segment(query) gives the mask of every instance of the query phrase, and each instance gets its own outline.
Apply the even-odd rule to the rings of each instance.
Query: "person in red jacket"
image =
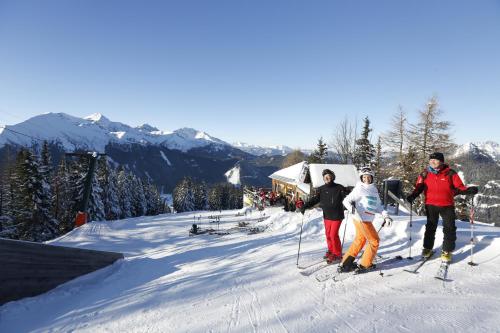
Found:
[[[295,204],[298,211],[299,209],[299,212],[302,208],[304,204],[304,201],[299,197],[301,196],[299,196],[296,201]]]
[[[440,215],[443,221],[443,230],[444,236],[441,257],[442,261],[451,262],[452,257],[452,253],[455,248],[456,234],[455,217],[454,196],[458,194],[477,194],[478,188],[474,186],[466,187],[456,172],[444,163],[444,154],[437,152],[430,154],[429,161],[429,166],[418,176],[414,191],[406,198],[411,204],[423,192],[425,196],[425,205],[427,220],[424,237],[422,256],[429,257],[433,255],[433,247],[435,239],[435,235]]]

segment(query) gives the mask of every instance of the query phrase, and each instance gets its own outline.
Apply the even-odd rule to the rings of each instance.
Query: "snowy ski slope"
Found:
[[[268,227],[265,232],[249,235],[243,231],[223,236],[207,234],[189,237],[188,230],[193,221],[193,213],[136,218],[118,221],[90,223],[52,242],[59,245],[123,252],[126,258],[112,266],[69,282],[43,295],[6,304],[0,307],[0,332],[322,332],[500,332],[500,229],[487,225],[476,224],[477,245],[474,260],[479,266],[469,267],[469,224],[457,221],[458,231],[457,249],[446,283],[433,278],[439,264],[438,259],[428,262],[417,276],[402,271],[413,264],[405,259],[385,269],[383,277],[377,271],[339,281],[317,282],[314,276],[302,276],[296,266],[297,249],[302,215],[274,208],[264,210],[268,219],[257,224],[260,212],[250,212],[245,216],[236,216],[237,211],[223,211],[220,228],[225,229],[235,226],[239,220]],[[321,257],[324,251],[324,237],[320,210],[306,212],[302,241],[302,263]],[[380,254],[384,256],[408,255],[407,240],[408,216],[398,216],[392,228],[382,229]],[[413,255],[419,256],[425,218],[419,217],[413,223],[414,242]],[[197,212],[203,228],[208,226],[210,212]],[[346,235],[347,244],[353,238],[354,228],[348,224]],[[440,227],[437,232],[436,247],[441,244],[442,235]]]

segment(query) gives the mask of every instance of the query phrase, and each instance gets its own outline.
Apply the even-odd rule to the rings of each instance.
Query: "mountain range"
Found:
[[[120,165],[142,177],[149,179],[158,185],[166,192],[170,192],[178,181],[185,176],[191,176],[210,183],[229,181],[233,183],[263,187],[270,187],[269,175],[279,168],[284,156],[293,149],[285,146],[265,147],[239,143],[231,144],[201,131],[190,128],[183,128],[170,132],[161,130],[148,124],[134,127],[119,122],[115,122],[98,113],[82,118],[75,117],[64,113],[46,113],[31,118],[18,124],[0,128],[0,155],[5,156],[10,150],[6,147],[39,146],[44,139],[49,142],[56,164],[66,152],[81,151],[95,151],[107,154],[110,161],[116,166]],[[230,172],[237,169],[238,173]],[[237,174],[239,179],[234,178]]]

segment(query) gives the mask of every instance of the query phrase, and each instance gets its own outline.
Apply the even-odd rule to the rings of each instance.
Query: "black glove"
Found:
[[[472,187],[468,187],[464,192],[463,190],[463,194],[468,195],[474,195],[478,193],[478,187],[476,186],[470,186]]]
[[[413,194],[411,194],[407,196],[406,199],[410,204],[414,204],[413,203],[415,200],[417,196]]]
[[[351,201],[350,203],[352,208],[351,209],[351,213],[354,214],[355,214],[356,208],[356,206],[355,201]]]
[[[304,215],[306,210],[305,206],[303,206],[300,210],[301,214]]]

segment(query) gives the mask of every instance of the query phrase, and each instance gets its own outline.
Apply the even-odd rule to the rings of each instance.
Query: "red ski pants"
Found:
[[[334,220],[324,219],[325,233],[327,244],[328,250],[334,255],[338,256],[342,256],[341,249],[341,243],[340,238],[338,233],[342,222],[341,220]]]

